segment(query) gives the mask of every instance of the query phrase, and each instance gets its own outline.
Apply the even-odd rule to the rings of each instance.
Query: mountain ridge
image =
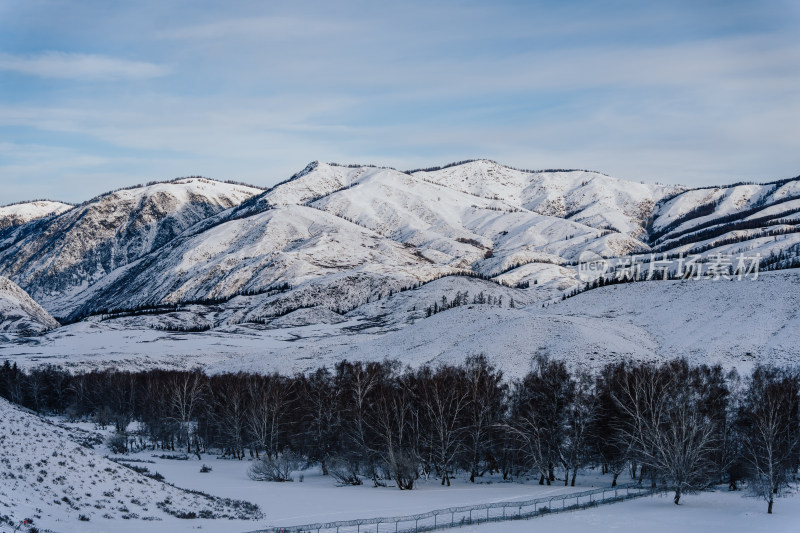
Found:
[[[194,311],[201,323],[216,327],[241,321],[265,322],[299,309],[317,306],[341,314],[447,275],[476,276],[517,291],[519,302],[548,301],[583,285],[575,267],[585,251],[613,259],[654,252],[673,254],[701,250],[706,258],[717,252],[789,253],[800,241],[800,180],[779,180],[766,184],[704,189],[636,183],[585,170],[518,170],[481,158],[410,172],[370,165],[339,165],[314,161],[289,178],[265,190],[194,177],[107,192],[62,214],[0,230],[0,274],[9,276],[53,314],[71,321],[110,309],[209,304]],[[201,201],[192,203],[190,196],[202,188]],[[86,241],[97,242],[97,248],[85,246]]]

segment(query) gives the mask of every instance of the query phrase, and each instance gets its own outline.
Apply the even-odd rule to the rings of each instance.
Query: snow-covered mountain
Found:
[[[12,226],[20,225],[30,221],[46,217],[60,214],[72,208],[74,206],[65,203],[46,200],[36,200],[38,201],[22,202],[4,206],[0,206],[0,230]]]
[[[565,288],[574,285],[574,274],[563,271],[563,264],[574,263],[585,249],[610,257],[649,248],[640,235],[652,202],[671,190],[654,186],[641,186],[637,192],[606,196],[592,203],[589,189],[607,182],[622,191],[617,181],[598,174],[569,173],[562,179],[506,169],[519,182],[518,193],[509,192],[509,200],[502,199],[505,181],[489,171],[479,172],[487,167],[502,168],[494,163],[479,161],[458,167],[473,181],[484,181],[481,191],[498,190],[487,197],[436,182],[436,173],[403,173],[392,169],[372,167],[342,167],[316,162],[283,183],[230,209],[202,221],[151,252],[127,258],[115,268],[56,299],[44,294],[40,300],[58,316],[75,317],[103,310],[226,299],[236,296],[269,293],[276,287],[290,285],[289,292],[252,299],[252,306],[235,320],[258,320],[303,307],[319,305],[338,311],[347,311],[393,292],[451,274],[483,275],[509,284],[553,281]],[[569,215],[595,225],[556,216],[531,210],[527,206],[542,209],[544,195],[576,210]],[[601,220],[592,213],[612,211],[597,206],[612,203],[617,196],[616,215]],[[622,233],[608,227],[612,218],[629,231]],[[523,187],[522,178],[540,181]],[[19,280],[38,285],[32,278]]]
[[[7,278],[0,276],[0,332],[12,333],[23,335],[32,335],[44,333],[46,331],[61,326],[49,313],[38,304],[21,288]]]
[[[568,219],[598,229],[610,229],[638,238],[645,237],[644,226],[655,204],[665,197],[681,191],[680,187],[669,187],[639,183],[613,178],[597,172],[578,170],[524,171],[509,168],[492,161],[478,160],[441,168],[413,172],[416,177],[484,198],[501,199],[512,205],[542,214]]]
[[[587,250],[618,262],[635,253],[646,259],[650,253],[759,253],[777,267],[791,266],[800,253],[800,233],[795,222],[800,215],[800,178],[771,183],[702,189],[634,183],[583,170],[521,171],[484,159],[411,172],[371,166],[343,166],[314,162],[292,177],[266,191],[196,177],[111,192],[60,214],[0,230],[0,273],[16,282],[55,316],[68,321],[95,314],[120,326],[195,331],[257,323],[267,328],[371,320],[385,331],[428,318],[425,310],[443,295],[449,303],[456,294],[481,292],[518,306],[551,302],[582,285],[575,266]],[[387,301],[413,311],[398,314],[385,306]],[[433,294],[446,285],[448,294]],[[361,323],[355,331],[370,330]]]
[[[88,201],[57,216],[37,220],[0,231],[0,274],[11,278],[47,308],[57,314],[61,313],[71,296],[116,270],[164,245],[186,229],[214,214],[236,205],[262,191],[256,188],[219,182],[202,178],[191,178],[110,192]]]
[[[744,249],[755,249],[759,244],[758,239],[776,237],[785,242],[780,249],[797,242],[791,234],[796,233],[796,227],[800,217],[800,177],[788,180],[783,180],[761,185],[752,184],[691,190],[683,192],[658,205],[650,218],[650,243],[658,250],[675,250],[687,252],[707,247],[713,248],[736,241],[755,241]]]

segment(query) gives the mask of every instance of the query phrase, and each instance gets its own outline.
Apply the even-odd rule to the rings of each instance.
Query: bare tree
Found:
[[[412,490],[419,471],[419,458],[418,453],[419,437],[417,413],[415,408],[413,388],[410,380],[411,372],[388,377],[379,384],[370,413],[370,424],[378,443],[378,453],[386,469],[394,478],[400,490]]]
[[[244,448],[246,441],[246,426],[247,404],[246,391],[242,386],[240,375],[212,376],[211,387],[213,392],[214,420],[219,429],[222,447],[227,453],[241,460],[245,455]]]
[[[607,365],[602,369],[596,380],[597,413],[593,420],[590,431],[593,436],[593,448],[602,464],[603,473],[611,473],[613,477],[611,487],[616,487],[619,475],[623,472],[631,457],[631,442],[625,436],[622,430],[622,426],[619,422],[623,416],[619,405],[615,398],[624,385],[628,371],[625,363]]]
[[[287,422],[287,418],[293,402],[292,394],[293,390],[292,382],[276,374],[268,376],[254,376],[249,380],[250,396],[251,400],[247,413],[247,426],[249,433],[255,441],[256,455],[258,457],[260,447],[269,458],[277,459],[283,444],[283,435]]]
[[[421,435],[432,455],[434,464],[441,476],[441,484],[450,486],[450,479],[455,461],[462,449],[462,441],[465,422],[464,413],[469,400],[469,394],[466,387],[463,369],[449,366],[442,366],[434,372],[427,366],[420,369],[417,374],[419,404],[425,428]]]
[[[768,513],[772,513],[774,499],[786,485],[791,473],[797,470],[800,447],[800,429],[798,425],[798,378],[787,371],[760,366],[755,368],[750,378],[745,397],[740,406],[738,422],[747,474],[754,492],[768,502]]]
[[[480,462],[491,448],[502,422],[502,418],[505,407],[504,403],[507,387],[503,382],[502,372],[489,363],[484,355],[468,358],[465,363],[465,375],[468,398],[465,415],[467,419],[465,430],[465,450],[467,467],[470,473],[470,481],[475,482],[476,476],[480,475]]]
[[[336,368],[335,386],[339,393],[339,414],[342,442],[341,450],[335,460],[335,476],[342,484],[361,484],[360,475],[365,475],[375,480],[377,476],[376,470],[377,450],[374,444],[375,439],[368,421],[370,408],[375,400],[375,394],[386,373],[391,373],[391,366],[387,363],[372,362],[368,363],[341,361]]]
[[[679,504],[682,493],[700,488],[708,483],[714,469],[713,456],[717,443],[718,429],[715,421],[700,409],[699,395],[690,376],[690,369],[684,360],[658,367],[643,365],[633,368],[616,398],[623,416],[622,432],[630,443],[638,460],[651,471],[660,475],[669,483],[674,491],[674,504]]]
[[[561,460],[566,471],[565,480],[565,487],[568,483],[570,469],[572,473],[571,486],[575,486],[578,469],[588,464],[591,458],[591,454],[589,450],[589,442],[592,436],[592,429],[598,414],[598,402],[594,389],[594,377],[587,371],[580,371],[574,381],[574,389],[572,401],[567,410],[567,428],[566,437],[561,456]]]
[[[299,396],[301,401],[302,425],[304,435],[302,446],[309,460],[320,463],[323,475],[328,475],[328,459],[338,451],[341,441],[340,426],[338,418],[338,392],[334,386],[330,372],[324,367],[307,376],[298,376]]]
[[[536,368],[515,384],[511,398],[510,417],[508,429],[518,438],[519,448],[525,458],[529,468],[540,471],[540,485],[546,482],[549,486],[554,479],[553,468],[562,460],[562,449],[567,435],[568,411],[574,397],[574,385],[563,362],[549,361],[545,356],[536,359]],[[569,472],[564,475],[568,478]]]
[[[179,431],[178,436],[180,441],[185,442],[187,453],[191,453],[191,445],[194,434],[192,429],[196,414],[205,397],[206,389],[206,384],[203,374],[198,370],[191,372],[183,372],[173,377],[170,382],[168,400],[170,419],[178,424]],[[199,449],[195,450],[199,459]]]

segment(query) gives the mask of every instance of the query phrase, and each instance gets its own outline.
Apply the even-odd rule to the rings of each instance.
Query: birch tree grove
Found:
[[[201,371],[152,370],[137,372],[108,370],[73,373],[52,366],[23,371],[9,363],[0,365],[0,396],[31,409],[117,428],[109,443],[117,454],[148,449],[255,460],[254,479],[290,481],[298,469],[317,468],[338,484],[357,485],[368,479],[374,484],[407,490],[432,477],[445,488],[457,477],[474,482],[500,472],[505,480],[531,475],[542,483],[575,484],[585,468],[596,468],[612,487],[627,468],[633,479],[674,490],[674,503],[681,504],[685,494],[722,482],[735,491],[740,480],[773,511],[774,499],[795,480],[800,458],[800,380],[796,372],[759,365],[747,379],[716,366],[693,366],[682,360],[653,364],[616,362],[594,372],[572,370],[561,361],[535,358],[533,371],[508,381],[486,355],[466,359],[464,363],[404,367],[397,361],[338,363],[332,371],[324,368],[293,375],[232,373],[209,376]]]

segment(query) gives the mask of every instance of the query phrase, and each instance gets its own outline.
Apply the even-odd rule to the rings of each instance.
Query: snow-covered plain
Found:
[[[491,533],[499,530],[510,533],[526,533],[533,530],[556,531],[560,533],[613,532],[646,531],[650,533],[699,532],[708,533],[794,533],[800,523],[800,494],[776,500],[774,514],[768,516],[764,501],[748,497],[742,492],[730,492],[719,486],[715,491],[688,496],[681,500],[681,506],[675,506],[669,496],[655,496],[559,515],[551,515],[531,520],[469,526],[459,529],[461,531],[479,533]]]
[[[352,313],[337,320],[319,318],[319,311],[302,310],[278,319],[279,324],[221,326],[202,333],[171,333],[133,325],[134,319],[92,320],[63,327],[42,336],[0,344],[0,359],[8,359],[26,367],[53,362],[73,369],[112,366],[127,368],[173,367],[180,368],[202,367],[211,372],[234,371],[277,371],[289,373],[333,365],[342,359],[359,360],[397,359],[412,365],[461,362],[468,356],[483,353],[511,377],[526,373],[535,354],[543,354],[584,366],[596,367],[623,358],[650,360],[684,357],[693,362],[715,364],[747,370],[757,361],[791,365],[797,362],[800,327],[796,301],[800,301],[800,270],[761,273],[757,280],[726,281],[722,280],[653,281],[610,286],[585,292],[566,300],[518,301],[510,308],[510,297],[493,283],[469,279],[470,298],[482,290],[504,300],[502,305],[472,304],[453,308],[425,318],[424,307],[444,297],[450,300],[466,286],[447,278],[424,286],[419,291],[406,291],[372,304],[373,308]]]

